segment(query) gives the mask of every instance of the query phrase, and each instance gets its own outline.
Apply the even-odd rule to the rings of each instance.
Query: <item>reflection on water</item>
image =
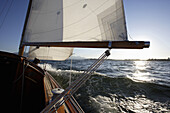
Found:
[[[106,60],[92,77],[78,90],[74,96],[78,102],[85,112],[92,113],[127,113],[157,113],[170,113],[170,62],[158,61],[118,61]],[[68,60],[63,63],[57,62],[51,63],[50,65],[46,65],[46,69],[50,69],[53,76],[65,89],[68,84],[70,72],[69,70],[70,68],[70,61]],[[94,60],[73,60],[72,75],[72,80],[74,80],[78,77],[82,75],[82,71],[87,69],[90,63],[94,62]]]
[[[145,69],[149,68],[148,62],[146,61],[134,61],[134,69],[133,67],[134,71],[134,72],[130,78],[136,81],[138,81],[147,82],[145,81],[149,82],[153,81],[153,78],[150,77],[151,74]]]
[[[147,65],[147,61],[134,61],[134,66],[135,64],[136,69],[145,70]]]

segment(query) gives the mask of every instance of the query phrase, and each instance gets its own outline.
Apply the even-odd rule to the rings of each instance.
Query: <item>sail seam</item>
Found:
[[[98,7],[92,12],[92,11],[84,17],[75,22],[72,23],[66,26],[61,27],[59,28],[46,31],[34,33],[32,33],[32,35],[37,34],[43,33],[50,32],[58,30],[69,27],[82,21],[88,17],[94,12],[104,5],[104,3]],[[114,11],[115,13],[118,9]],[[106,4],[108,1],[110,0],[107,0]],[[119,9],[120,9],[120,8],[119,7]],[[112,13],[113,13],[113,12],[112,11]],[[96,25],[96,27],[97,27],[97,26]]]
[[[65,39],[73,39],[71,38],[77,39],[75,37],[79,38],[77,37],[81,35],[82,35],[91,31],[98,28],[103,25],[104,24],[103,23],[107,23],[108,22],[104,22],[101,24],[100,24],[86,31],[76,35],[69,37],[65,37]],[[105,33],[106,33],[112,29],[110,28],[106,30],[104,31],[106,32],[103,32],[95,36],[90,38],[91,39],[95,39],[96,41],[96,37],[103,35]],[[118,21],[114,21],[114,23],[118,22],[120,20],[125,18],[123,17],[120,18],[116,20]],[[58,29],[54,29],[56,30],[49,31],[46,32],[51,32],[57,30],[60,30]],[[39,33],[33,33],[32,35],[40,34],[40,32]],[[38,38],[40,37],[36,38],[33,40],[31,42],[37,39],[40,39]],[[41,32],[42,33],[47,33],[45,32]],[[98,41],[98,40],[97,39],[97,41]]]

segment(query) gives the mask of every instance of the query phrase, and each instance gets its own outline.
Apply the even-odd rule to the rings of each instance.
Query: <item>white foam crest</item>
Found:
[[[95,72],[93,73],[101,76],[107,76],[107,74],[99,73],[100,72]]]
[[[54,67],[50,64],[46,63],[47,64],[39,64],[37,65],[43,69],[48,70],[46,71],[59,72],[65,72],[68,73],[66,72],[71,73],[69,72],[74,73],[84,73],[84,71],[68,70],[64,70],[58,69]]]
[[[63,70],[61,71],[67,72],[78,73],[76,74],[80,73],[84,73],[84,71],[80,71],[72,70]]]
[[[47,70],[48,71],[56,72],[58,70],[55,68],[51,66],[53,65],[46,63],[48,64],[39,64],[37,65],[43,69]]]
[[[84,71],[70,70],[64,70],[58,69],[54,67],[50,64],[48,63],[44,63],[46,64],[38,64],[39,68],[40,66],[41,68],[46,70],[49,71],[59,73],[57,72],[61,73],[63,72],[66,73],[71,73],[80,74],[84,73]],[[94,76],[96,74],[97,75],[102,76],[106,76],[108,75],[104,74],[98,72],[94,72]]]

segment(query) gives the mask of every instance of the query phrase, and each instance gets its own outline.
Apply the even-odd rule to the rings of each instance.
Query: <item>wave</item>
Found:
[[[155,90],[159,92],[163,92],[167,90],[170,91],[170,87],[163,84],[160,84],[154,81],[152,81],[150,82],[137,80],[131,77],[127,76],[117,76],[119,77],[108,76],[105,74],[99,73],[97,72],[96,71],[88,81],[91,86],[102,87],[102,86],[106,88],[107,87],[108,89],[112,88],[112,91],[115,92],[120,92],[118,89],[123,91],[120,91],[127,96],[131,96],[132,92],[136,94],[137,93],[139,93],[147,95],[148,93],[151,94],[154,92],[150,92],[150,89]],[[46,64],[46,70],[50,72],[53,76],[55,78],[56,76],[60,76],[64,79],[62,80],[68,80],[71,72],[72,79],[73,81],[77,79],[80,75],[81,76],[84,71],[70,70],[65,70],[57,69],[50,64]],[[156,93],[152,95],[158,95],[161,93]],[[43,67],[43,65],[41,64],[38,66]],[[64,82],[63,84],[65,84]],[[99,87],[98,89],[100,89]]]
[[[154,81],[150,82],[137,81],[127,76],[121,76],[117,77],[109,76],[105,74],[97,73],[96,71],[91,77],[74,95],[76,99],[82,107],[83,108],[85,112],[117,112],[168,112],[170,109],[170,87],[165,85],[166,84],[160,84]],[[58,81],[60,85],[64,88],[68,87],[68,83],[70,74],[71,73],[72,78],[72,82],[78,78],[82,75],[83,71],[71,70],[64,70],[58,69],[50,64],[46,66],[46,68],[53,77]]]
[[[169,111],[170,107],[170,87],[153,83],[148,83],[136,82],[128,78],[122,77],[116,78],[106,77],[108,76],[93,75],[87,83],[80,89],[79,89],[75,96],[78,101],[87,112],[139,112],[161,112],[165,111],[165,112]],[[89,97],[88,101],[83,102],[85,98]],[[84,105],[85,102],[88,105]]]
[[[50,64],[46,63],[44,64],[39,64],[37,65],[43,69],[47,70],[48,71],[56,72],[58,70]]]

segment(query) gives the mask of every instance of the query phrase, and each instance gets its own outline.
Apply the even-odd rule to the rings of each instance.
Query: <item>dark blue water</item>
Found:
[[[97,113],[130,112],[139,112],[143,113],[156,112],[170,112],[170,62],[166,61],[118,61],[106,60],[98,69],[86,83],[76,92],[75,97],[85,112]],[[72,82],[79,77],[83,71],[87,69],[95,60],[73,60],[72,64],[72,72],[70,69],[70,60],[62,62],[46,62],[46,68],[53,76],[65,89],[68,85],[69,77],[71,72],[72,78]],[[44,63],[39,66],[44,67]]]

